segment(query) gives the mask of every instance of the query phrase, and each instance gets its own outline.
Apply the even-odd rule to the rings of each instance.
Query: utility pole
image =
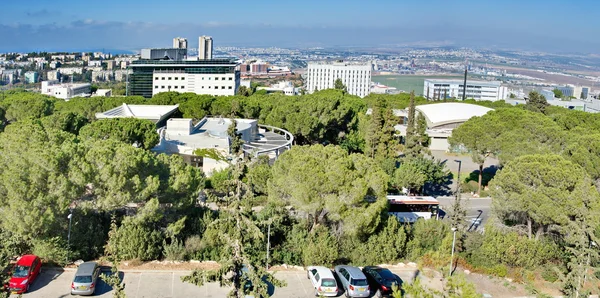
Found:
[[[463,91],[463,95],[462,100],[464,101],[466,98],[467,80],[467,71],[468,67],[466,63],[465,66],[464,78]]]
[[[70,238],[72,222],[72,209],[70,209],[70,213],[68,216],[69,221],[68,236],[67,254],[67,261],[66,259],[67,264],[69,263],[70,251]]]

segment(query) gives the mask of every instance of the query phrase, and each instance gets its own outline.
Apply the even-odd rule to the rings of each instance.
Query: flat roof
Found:
[[[132,61],[131,66],[142,66],[147,65],[158,66],[156,65],[165,66],[171,65],[180,66],[198,66],[205,65],[212,66],[225,65],[229,66],[233,65],[237,65],[237,62],[233,59],[218,59],[196,60],[159,60],[143,59]]]
[[[441,125],[452,123],[464,122],[473,117],[484,115],[493,109],[478,105],[462,103],[456,103],[453,102],[449,103],[441,103],[421,105],[415,107],[415,109],[424,115],[428,123],[428,128],[434,128]]]
[[[429,196],[416,196],[396,195],[388,195],[387,198],[389,203],[392,204],[431,204],[438,205],[439,201],[433,197]]]
[[[501,86],[502,82],[498,81],[491,81],[471,80],[467,79],[467,86],[472,85],[486,86],[497,87]],[[464,80],[460,79],[425,79],[424,82],[438,83],[441,84],[455,84],[462,85],[464,84]]]

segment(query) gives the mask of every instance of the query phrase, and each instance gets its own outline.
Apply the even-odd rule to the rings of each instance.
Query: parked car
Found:
[[[307,269],[307,277],[312,283],[315,290],[315,296],[338,296],[338,290],[337,283],[333,274],[331,270],[325,267],[319,266],[309,266]]]
[[[366,276],[363,273],[359,268],[351,266],[344,265],[340,265],[335,267],[335,271],[339,277],[341,283],[343,288],[344,288],[346,297],[370,297],[370,290]]]
[[[369,283],[371,289],[375,292],[374,296],[380,298],[386,296],[390,296],[392,293],[392,285],[396,284],[400,290],[403,282],[395,275],[391,271],[387,269],[376,266],[368,266],[363,268],[362,272],[365,274]]]
[[[71,295],[93,295],[95,291],[98,277],[100,273],[100,268],[96,262],[84,262],[79,265],[77,270],[73,281],[71,285]]]
[[[24,293],[28,291],[30,286],[36,278],[37,278],[41,271],[41,262],[40,258],[34,255],[25,255],[19,258],[12,271],[11,277],[8,284],[9,291],[16,294],[20,294]]]

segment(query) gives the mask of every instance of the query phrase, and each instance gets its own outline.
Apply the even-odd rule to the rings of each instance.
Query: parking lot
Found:
[[[208,283],[201,287],[182,282],[180,277],[189,274],[189,271],[128,271],[120,273],[125,286],[126,297],[140,298],[159,297],[226,297],[229,289],[219,287],[218,283]],[[74,276],[75,270],[52,270],[48,269],[43,272],[30,288],[30,292],[26,293],[23,297],[70,297],[70,286]],[[275,277],[286,282],[286,287],[276,288],[270,287],[269,292],[272,297],[315,297],[311,282],[306,278],[306,271],[294,270],[277,272]],[[404,281],[411,281],[416,272],[414,268],[403,268],[399,269],[390,269]],[[112,297],[112,289],[102,281],[99,281],[96,290],[96,297]]]

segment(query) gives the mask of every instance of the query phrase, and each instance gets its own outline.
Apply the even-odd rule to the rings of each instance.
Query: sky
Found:
[[[26,1],[3,1],[0,11],[0,52],[15,51],[69,51],[110,49],[115,50],[136,50],[149,47],[170,47],[174,36],[187,37],[190,47],[197,47],[199,35],[211,35],[215,46],[335,47],[424,46],[444,45],[553,52],[600,53],[600,1],[596,0],[332,0],[273,1],[269,0],[246,1],[242,0],[107,0],[94,2],[79,0],[30,0]]]

